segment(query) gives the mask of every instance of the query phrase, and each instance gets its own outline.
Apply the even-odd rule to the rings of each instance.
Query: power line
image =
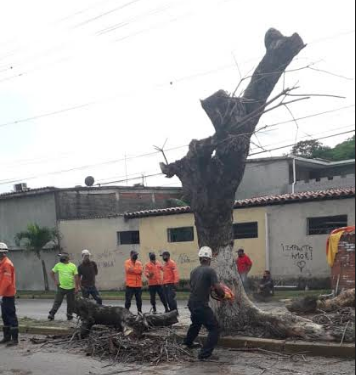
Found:
[[[99,163],[91,166],[84,166],[76,168],[68,169],[69,170],[56,171],[42,174],[25,178],[18,179],[12,180],[4,180],[0,181],[0,185],[5,185],[9,184],[16,183],[26,180],[31,180],[46,176],[61,174],[89,168],[89,167],[103,165],[103,163]],[[163,174],[159,173],[145,176],[147,175],[142,175],[139,177],[127,179],[112,181],[100,184],[101,185],[110,185],[110,184],[123,182],[135,180],[142,179],[142,177],[147,178],[155,177]],[[294,143],[271,149],[266,149],[262,151],[254,153],[250,153],[249,157],[250,156],[254,156],[269,152],[275,151],[292,147],[296,144]],[[352,133],[355,133],[355,129],[351,131],[344,132],[322,137],[311,139],[312,140],[322,140],[331,138]],[[150,155],[158,154],[159,152],[149,154],[145,154],[132,157],[130,159],[138,158]],[[181,147],[176,147],[172,149],[166,150],[166,152],[177,149],[182,148],[187,146],[179,146]],[[124,161],[126,159],[119,159],[116,161],[111,161],[114,162]],[[110,163],[109,161],[104,164]]]
[[[275,127],[281,125],[292,123],[292,122],[304,120],[321,116],[332,113],[336,113],[337,112],[355,107],[355,104],[354,104],[352,105],[351,105],[335,109],[326,111],[320,112],[302,117],[291,120],[281,122],[268,125],[265,127],[272,128],[270,127]]]
[[[281,150],[287,148],[293,147],[295,146],[295,143],[294,143],[280,147],[268,150],[265,150],[263,151],[250,154],[249,156],[254,156],[268,152],[276,151]],[[318,141],[327,139],[339,136],[348,134],[355,133],[355,130],[351,130],[353,131],[344,132],[323,137],[311,139],[309,140],[313,141]]]

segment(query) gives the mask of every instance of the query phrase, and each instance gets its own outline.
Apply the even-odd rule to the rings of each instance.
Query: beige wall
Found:
[[[81,260],[81,250],[88,249],[93,253],[93,260],[97,262],[99,269],[99,274],[97,280],[98,287],[103,290],[122,289],[124,285],[125,278],[124,269],[124,262],[129,258],[129,254],[132,249],[140,250],[140,245],[119,246],[117,240],[117,231],[138,230],[138,220],[125,221],[123,217],[118,217],[114,218],[106,218],[87,220],[78,220],[60,221],[59,228],[63,237],[61,243],[64,250],[70,253],[74,262],[78,265]]]
[[[155,251],[160,254],[164,249],[170,251],[174,260],[177,261],[182,279],[189,280],[190,273],[198,264],[198,245],[196,229],[194,229],[195,233],[195,242],[173,243],[168,243],[167,229],[172,228],[194,226],[194,217],[191,213],[183,215],[178,215],[155,217],[149,217],[140,219],[141,255],[141,259],[147,259],[150,251]],[[246,209],[234,210],[234,223],[253,222],[257,221],[259,224],[259,239],[253,239],[239,240],[235,242],[235,249],[243,247],[253,260],[254,266],[250,276],[261,275],[265,269],[266,265],[265,254],[265,208],[252,208]]]

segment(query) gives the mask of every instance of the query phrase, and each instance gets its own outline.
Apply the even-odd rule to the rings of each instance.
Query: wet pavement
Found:
[[[27,336],[17,349],[0,348],[0,375],[7,375],[114,375],[124,373],[136,375],[184,375],[227,375],[231,374],[238,375],[348,375],[355,374],[355,361],[330,358],[321,358],[303,357],[287,358],[272,354],[268,355],[255,353],[232,352],[225,350],[218,350],[219,361],[211,363],[166,364],[156,367],[138,365],[134,366],[116,365],[112,367],[112,363],[86,357],[81,353],[69,353],[59,348],[52,348],[48,350],[44,347],[31,345]]]

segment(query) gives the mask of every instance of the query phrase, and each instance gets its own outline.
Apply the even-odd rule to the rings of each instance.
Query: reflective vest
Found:
[[[160,262],[152,263],[154,262],[150,262],[146,265],[145,270],[145,276],[147,277],[149,286],[157,286],[162,285],[163,281],[162,273],[163,271],[163,267],[161,263]]]
[[[164,285],[173,284],[178,284],[180,280],[179,274],[177,266],[175,262],[171,260],[170,260],[164,264],[163,269],[163,283]]]
[[[13,263],[6,256],[0,263],[0,296],[5,297],[14,297],[16,294],[16,284],[15,269]]]
[[[134,262],[130,259],[125,262],[126,280],[126,285],[127,287],[136,288],[142,288],[143,284],[142,282],[143,266],[141,262],[139,261]]]

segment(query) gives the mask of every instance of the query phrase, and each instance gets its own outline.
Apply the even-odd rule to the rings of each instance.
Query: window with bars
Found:
[[[312,218],[308,218],[308,235],[323,235],[330,234],[334,230],[339,228],[348,226],[348,215],[339,215],[337,216],[318,217]]]
[[[258,228],[258,222],[249,222],[247,223],[237,223],[233,225],[234,237],[234,239],[254,239],[259,237]]]
[[[179,228],[169,228],[168,231],[168,242],[170,243],[189,242],[193,242],[194,240],[194,228],[192,227],[183,227]]]
[[[122,231],[124,232],[119,232],[117,233],[118,243],[120,245],[136,245],[140,244],[140,235],[139,231]]]

